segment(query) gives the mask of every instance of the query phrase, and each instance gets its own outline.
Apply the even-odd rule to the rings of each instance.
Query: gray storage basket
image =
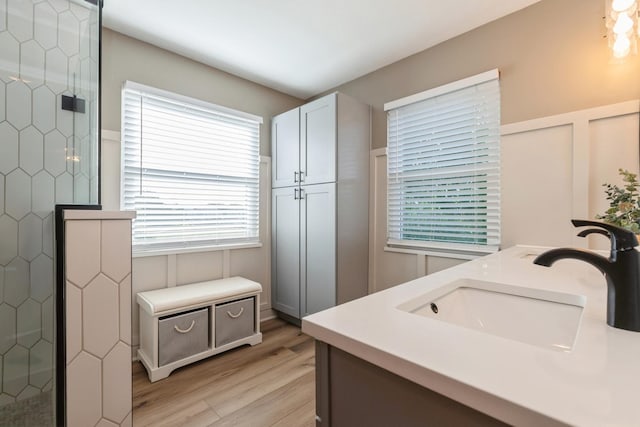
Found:
[[[215,307],[215,346],[218,347],[252,335],[255,333],[254,297],[244,299],[217,305]]]
[[[158,341],[159,349],[159,367],[175,361],[206,351],[209,347],[209,311],[206,307],[198,310],[166,317],[159,319],[158,329],[159,337]]]

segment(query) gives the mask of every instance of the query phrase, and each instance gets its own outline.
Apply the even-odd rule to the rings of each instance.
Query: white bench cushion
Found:
[[[209,281],[137,293],[137,302],[145,311],[152,315],[172,310],[191,307],[199,305],[205,305],[213,301],[249,294],[255,294],[262,291],[262,286],[258,283],[242,277],[233,277],[222,279]]]

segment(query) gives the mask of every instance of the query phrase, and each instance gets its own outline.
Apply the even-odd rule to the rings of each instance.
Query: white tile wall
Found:
[[[53,226],[54,222],[53,217],[52,213],[43,219],[43,253],[53,259]]]
[[[8,76],[14,76],[18,74],[19,66],[19,44],[15,38],[7,31],[3,31],[0,35],[0,59],[1,57],[0,66],[1,70],[0,77],[4,82],[8,83],[12,81]]]
[[[0,31],[2,31],[6,30],[6,2],[2,2],[1,4],[0,2]]]
[[[2,215],[0,218],[0,235],[4,237],[1,245],[0,243],[0,265],[6,266],[17,254],[18,238],[18,225],[16,221],[7,215]]]
[[[57,12],[61,12],[65,11],[69,9],[69,1],[67,0],[49,0],[49,2]]]
[[[102,388],[101,361],[100,359],[85,352],[81,352],[76,358],[67,365],[67,422],[69,427],[78,426],[93,426],[100,420],[102,409]]]
[[[18,165],[18,149],[19,145],[18,140],[18,134],[17,130],[5,121],[5,122],[0,123],[0,139],[3,142],[0,148],[0,173],[6,174],[15,169]]]
[[[2,389],[4,393],[16,396],[28,385],[28,370],[29,366],[24,360],[28,360],[29,352],[27,349],[19,345],[14,345],[4,356],[3,364],[4,364],[2,384]]]
[[[55,200],[56,204],[66,204],[73,203],[73,178],[71,174],[67,172],[65,172],[56,177],[55,182]]]
[[[20,140],[19,145],[20,168],[25,171],[28,175],[32,176],[34,175],[43,168],[43,137],[42,133],[32,126],[29,126],[21,131],[19,136]]]
[[[96,278],[87,285],[83,290],[82,302],[83,312],[82,322],[83,328],[83,348],[90,353],[95,355],[100,358],[104,358],[109,350],[119,339],[119,302],[118,285],[103,274],[99,274]]]
[[[55,201],[55,182],[53,177],[46,171],[40,171],[32,178],[32,194],[31,209],[34,214],[43,219],[51,215],[51,211],[50,207],[54,205]]]
[[[19,239],[19,256],[28,261],[32,261],[42,252],[42,222],[35,214],[29,214],[19,222],[19,229],[18,233]]]
[[[36,344],[40,338],[41,320],[41,308],[40,304],[31,299],[27,299],[24,303],[19,306],[17,310],[17,342],[26,348],[30,348]]]
[[[32,108],[31,89],[26,84],[20,81],[14,81],[7,84],[6,93],[6,101],[8,106],[11,106],[7,110],[6,114],[8,122],[18,130],[23,129],[31,123],[31,114]]]
[[[121,423],[131,411],[132,399],[131,387],[124,389],[121,385],[130,383],[131,379],[131,350],[129,345],[119,342],[108,354],[103,361],[104,394],[110,398],[104,399],[103,416],[108,419]]]
[[[74,130],[73,127],[73,112],[66,110],[57,109],[56,114],[56,126],[57,130],[63,134],[67,138],[73,135]],[[64,90],[62,93],[57,95],[56,105],[61,105],[62,99],[62,95],[72,96],[74,94],[68,90]]]
[[[0,121],[4,121],[6,116],[5,115],[6,111],[4,102],[0,103]],[[0,82],[0,99],[3,100],[6,98],[5,86],[4,82]]]
[[[67,280],[66,284],[67,300],[66,312],[67,334],[67,404],[69,427],[95,425],[100,421],[102,425],[131,426],[131,250],[131,220],[66,220],[66,266]],[[78,400],[86,405],[78,405]]]
[[[55,94],[47,87],[43,85],[33,91],[33,123],[35,127],[43,133],[47,133],[54,129],[55,126],[56,100]]]
[[[58,43],[63,52],[69,56],[77,54],[79,50],[80,38],[80,34],[79,23],[77,19],[71,11],[66,11],[59,14],[58,20],[59,20],[60,29],[58,33]]]
[[[84,172],[82,179],[96,185],[97,167],[95,138],[97,134],[95,115],[96,79],[73,91],[74,77],[69,75],[71,56],[77,56],[83,38],[83,55],[73,60],[79,64],[86,58],[90,73],[96,74],[98,57],[96,15],[94,6],[84,7],[82,1],[70,8],[70,0],[0,0],[0,236],[0,374],[0,406],[52,388],[53,332],[53,203],[96,203],[96,190],[87,188],[75,193],[83,199],[74,199],[74,167],[77,163],[67,161],[67,147],[69,140],[85,141],[86,148],[80,163]],[[89,107],[87,113],[75,116],[83,135],[74,134],[72,113],[60,109],[60,93],[74,94],[85,99]],[[79,82],[81,77],[79,70],[75,79]],[[19,365],[18,356],[25,356]]]
[[[57,25],[58,13],[46,2],[42,2],[34,6],[34,39],[45,49],[50,49],[56,46],[57,36]]]
[[[42,307],[42,321],[43,319],[42,328],[42,338],[51,344],[53,341],[53,325],[54,323],[49,320],[53,318],[53,297],[49,297],[43,302]]]
[[[66,287],[66,306],[65,310],[66,314],[66,350],[67,360],[73,360],[80,352],[82,348],[82,295],[80,289],[67,282]]]
[[[5,353],[15,344],[16,338],[15,334],[16,326],[16,314],[15,309],[7,304],[0,304],[0,353]]]
[[[30,351],[30,375],[29,380],[30,384],[40,388],[44,387],[51,379],[52,360],[51,356],[52,352],[52,344],[44,340],[40,340]]]
[[[29,287],[25,285],[29,283],[29,263],[20,257],[15,257],[5,268],[4,295],[4,302],[14,307],[17,307],[27,299],[29,294]]]
[[[54,130],[46,135],[44,140],[45,160],[44,162],[45,168],[52,176],[56,177],[66,171],[67,164],[66,155],[66,147],[67,143],[66,139],[58,130]]]
[[[30,88],[36,88],[44,83],[45,59],[45,53],[41,46],[34,40],[30,40],[21,44],[20,55],[20,75]]]
[[[39,302],[43,302],[51,296],[53,292],[53,260],[48,256],[44,254],[40,254],[31,262],[30,267],[31,290],[30,292],[31,298]]]
[[[6,175],[5,204],[5,212],[17,220],[19,220],[29,213],[31,209],[31,177],[19,168]]]
[[[16,399],[18,400],[27,399],[31,397],[37,396],[41,391],[41,390],[37,388],[30,385],[27,385],[18,395]]]
[[[74,262],[67,265],[66,269],[67,279],[80,288],[86,286],[100,271],[100,245],[87,245],[86,242],[99,242],[101,234],[100,221],[96,220],[87,220],[83,221],[74,222],[72,227],[68,227],[66,241],[67,246],[66,251],[69,260],[74,260]]]
[[[50,49],[46,54],[46,61],[45,78],[47,87],[52,90],[56,95],[67,89],[68,57],[58,48]],[[7,48],[11,48],[10,44]]]
[[[32,30],[33,26],[32,22],[33,4],[31,1],[17,0],[7,0],[8,14],[8,29],[14,37],[21,42],[25,41],[33,37]]]
[[[132,294],[131,271],[128,276],[120,283],[119,292],[120,314],[120,339],[126,344],[131,345],[132,343],[131,337],[132,329],[131,325],[132,321],[131,315],[132,301],[133,294]]]

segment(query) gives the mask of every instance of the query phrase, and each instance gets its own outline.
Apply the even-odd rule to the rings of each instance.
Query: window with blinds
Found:
[[[134,83],[126,82],[122,95],[122,159],[121,208],[136,211],[137,216],[133,223],[133,243],[135,252],[258,243],[259,209],[259,134],[262,118]]]
[[[491,71],[386,104],[388,133],[388,246],[412,247],[475,252],[488,252],[498,250],[500,242],[500,94],[498,69]]]

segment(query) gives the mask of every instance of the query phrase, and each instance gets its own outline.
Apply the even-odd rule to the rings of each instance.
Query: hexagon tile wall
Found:
[[[53,278],[53,212],[55,203],[97,203],[97,129],[99,20],[97,7],[89,3],[67,0],[1,0],[0,5],[0,418],[9,405],[52,390],[53,381],[54,315]],[[60,109],[62,95],[75,95],[86,100],[86,114],[79,114]],[[11,417],[10,422],[21,423]]]
[[[132,213],[112,213],[101,211],[86,211],[72,210],[65,213],[66,326],[66,366],[66,403],[67,423],[69,427],[103,425],[131,426],[132,385],[131,364],[131,224]],[[77,219],[67,219],[72,215]]]

